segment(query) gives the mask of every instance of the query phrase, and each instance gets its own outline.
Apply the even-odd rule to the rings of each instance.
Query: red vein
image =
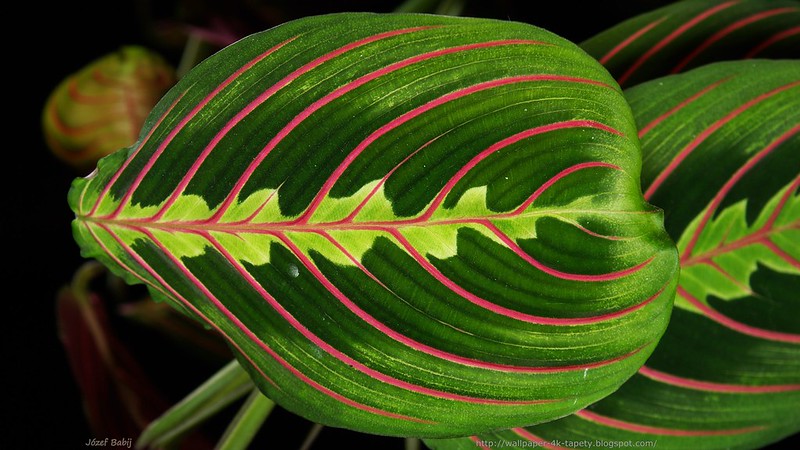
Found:
[[[759,44],[747,53],[744,57],[746,59],[755,57],[760,53],[774,44],[780,41],[795,35],[800,34],[800,26],[796,26],[782,31],[770,37],[766,40]]]
[[[594,80],[588,79],[555,75],[539,75],[518,76],[487,81],[445,95],[407,112],[387,123],[371,134],[367,138],[357,145],[339,165],[329,177],[302,216],[297,219],[297,223],[306,223],[333,186],[340,178],[344,172],[363,151],[383,135],[430,110],[449,102],[465,97],[474,93],[498,87],[518,83],[540,81],[556,81],[588,84],[601,86],[611,89],[609,85]],[[619,134],[619,132],[596,122],[588,121],[573,121],[574,125],[564,125],[571,122],[563,122],[558,124],[548,125],[556,129],[572,126],[590,126]],[[533,130],[550,131],[545,126]],[[528,136],[522,136],[513,141],[521,139]]]
[[[776,148],[799,132],[800,132],[800,123],[776,138],[765,147],[759,151],[744,164],[730,177],[713,198],[694,231],[691,238],[681,256],[681,261],[683,262],[689,259],[695,246],[700,236],[719,206],[730,191],[745,175]]]
[[[179,293],[169,284],[137,253],[108,227],[103,224],[99,224],[133,259],[163,286],[170,292],[172,298],[181,303],[203,321],[213,328],[235,348],[259,373],[264,379],[278,389],[282,389],[268,376],[260,368],[238,344],[235,340],[231,337],[214,322],[211,320],[196,307]],[[121,267],[128,267],[124,265]]]
[[[612,319],[629,313],[644,306],[656,298],[658,294],[637,305],[615,312],[598,316],[578,318],[555,318],[532,315],[504,307],[484,299],[468,291],[447,277],[431,263],[397,230],[387,229],[386,231],[392,235],[409,253],[412,257],[438,281],[455,293],[476,305],[500,315],[528,323],[565,326],[589,324]],[[644,263],[625,271],[600,276],[567,274],[547,268],[546,272],[554,276],[552,272],[569,277],[566,279],[592,277],[591,281],[598,281],[596,277],[602,278],[624,276],[619,273],[630,273],[649,263],[652,258]],[[488,226],[494,227],[487,220]],[[540,268],[544,266],[537,262]]]
[[[728,328],[743,334],[767,340],[780,342],[795,343],[800,343],[800,334],[785,333],[773,331],[755,327],[739,322],[728,317],[715,310],[708,305],[702,302],[690,294],[683,287],[679,286],[676,291],[691,304],[697,308],[706,316],[710,319]]]
[[[420,62],[442,56],[471,50],[510,45],[552,45],[541,41],[521,40],[502,40],[471,44],[448,48],[426,53],[405,59],[360,77],[338,88],[314,102],[293,118],[278,132],[256,156],[237,181],[233,188],[214,215],[208,220],[217,221],[226,211],[260,164],[283,139],[313,113],[340,97],[371,81],[398,70]]]
[[[766,11],[762,11],[751,16],[735,22],[720,30],[710,37],[694,50],[685,57],[672,71],[672,73],[678,73],[696,57],[711,46],[728,35],[748,25],[767,18],[786,13],[797,12],[799,8],[793,7],[786,7]]]
[[[457,171],[445,185],[424,213],[416,219],[412,219],[410,223],[418,223],[427,221],[433,214],[453,188],[470,170],[483,160],[492,154],[508,146],[527,138],[540,134],[562,129],[579,128],[594,128],[621,136],[622,133],[604,124],[589,120],[572,120],[545,125],[526,130],[505,138],[490,146],[474,157]],[[567,172],[562,177],[586,167],[580,165],[565,169]],[[535,198],[536,193],[527,201],[528,206]],[[512,215],[521,213],[522,210],[518,208]],[[601,165],[605,163],[585,163],[591,165]],[[544,189],[551,187],[547,184]],[[524,202],[523,206],[527,206]]]
[[[754,293],[748,285],[737,279],[713,260],[708,260],[703,262],[714,269],[724,277],[745,292],[751,295],[754,295]]]
[[[723,79],[719,80],[684,100],[663,114],[659,116],[640,129],[638,136],[641,138],[666,119],[681,110],[720,85],[731,79],[731,76]]]
[[[762,426],[754,426],[734,429],[712,430],[692,430],[658,427],[638,424],[608,417],[586,410],[582,410],[574,414],[585,420],[600,424],[606,426],[632,432],[650,434],[670,436],[720,436],[735,435],[756,432],[765,428]]]
[[[99,207],[101,202],[109,193],[111,188],[147,142],[148,142],[155,130],[160,126],[163,121],[169,114],[180,100],[182,99],[186,92],[184,91],[174,100],[151,128],[143,140],[136,146],[134,151],[131,153],[106,184],[94,204],[88,215],[93,217]]]
[[[534,443],[534,447],[538,447],[555,450],[572,450],[572,447],[564,447],[556,445],[552,443],[554,441],[549,441],[542,438],[530,432],[523,428],[512,428],[511,431],[521,437],[533,443]]]
[[[301,76],[324,63],[356,48],[391,37],[428,29],[432,27],[417,27],[390,31],[374,35],[348,44],[317,58],[295,70],[263,92],[240,111],[221,128],[198,156],[165,203],[151,219],[158,220],[173,204],[183,192],[207,158],[225,136],[246,117],[280,90]]]
[[[109,216],[113,218],[117,216],[129,201],[134,192],[167,147],[177,135],[201,110],[223,90],[256,64],[296,38],[297,37],[293,37],[282,42],[265,51],[244,65],[234,72],[197,104],[191,110],[169,133],[152,154],[127,191],[117,207]],[[127,159],[130,161],[133,159],[133,155]]]
[[[441,136],[441,135],[433,138],[411,153],[390,170],[387,174],[382,177],[373,189],[369,193],[350,214],[340,221],[342,223],[352,223],[354,219],[366,205],[369,201],[378,191],[380,187],[384,185],[386,181],[395,171],[409,160],[415,155],[425,148]]]
[[[767,247],[772,252],[785,261],[794,267],[800,270],[800,262],[795,258],[778,247],[775,243],[768,239],[764,239],[761,243]]]
[[[616,361],[617,359],[584,365],[543,367],[527,367],[487,362],[465,357],[434,348],[410,338],[388,327],[362,309],[343,294],[334,284],[330,282],[308,258],[290,239],[281,233],[276,233],[277,237],[297,256],[308,270],[349,310],[364,321],[393,339],[415,350],[455,363],[489,370],[522,373],[549,373],[567,371],[582,370],[606,365]],[[650,302],[652,298],[631,308],[638,309]],[[562,324],[568,319],[549,319]],[[374,277],[366,268],[359,264],[362,269],[370,276]],[[608,315],[618,316],[624,312],[616,312]],[[613,317],[603,316],[605,321]],[[596,318],[587,318],[593,322]],[[386,286],[380,283],[387,290]]]
[[[473,443],[482,450],[490,450],[489,446],[485,445],[483,440],[477,436],[471,436],[469,437],[473,442]]]
[[[145,234],[178,269],[186,280],[190,281],[216,308],[252,342],[267,353],[281,365],[307,384],[317,390],[341,402],[358,409],[384,416],[410,421],[426,423],[432,423],[421,419],[389,412],[365,405],[345,397],[318,383],[291,365],[267,344],[259,338],[237,317],[177,258],[147,229],[139,228],[141,232]]]
[[[644,195],[646,200],[651,200],[653,195],[663,183],[685,159],[691,153],[710,136],[726,124],[750,108],[769,98],[793,87],[800,85],[800,81],[795,81],[762,94],[748,101],[726,115],[698,134],[687,146],[683,148],[657,176],[647,189]]]
[[[775,222],[785,206],[791,196],[792,196],[793,192],[800,188],[800,175],[798,175],[793,181],[788,188],[781,198],[768,219],[763,226],[761,230],[768,230],[773,228]]]
[[[711,382],[693,379],[670,374],[645,366],[639,368],[639,374],[656,381],[675,386],[696,390],[712,392],[753,394],[764,393],[789,392],[800,391],[800,384],[770,385],[764,385],[758,386]]]
[[[585,162],[576,164],[561,171],[549,179],[533,192],[530,197],[511,213],[511,215],[517,215],[521,214],[537,199],[547,190],[560,180],[573,173],[583,169],[599,167],[610,168],[616,170],[623,170],[618,166],[613,164],[602,162]]]
[[[92,236],[96,242],[101,248],[114,262],[143,283],[159,292],[167,297],[170,297],[166,290],[157,284],[140,275],[139,273],[132,269],[113,252],[110,249],[103,240],[99,238],[88,222],[83,222],[83,224],[88,231]]]
[[[485,220],[480,222],[500,239],[516,254],[522,258],[531,265],[545,273],[557,278],[573,281],[594,282],[609,281],[618,279],[636,272],[644,268],[654,260],[656,256],[652,256],[643,262],[629,268],[618,271],[602,274],[588,275],[590,274],[577,274],[560,271],[547,266],[535,259],[521,248],[521,247],[489,221]]]
[[[648,24],[629,36],[618,44],[602,57],[598,61],[604,65],[617,54],[622,50],[640,37],[665,20],[669,16],[665,16]]]
[[[645,63],[653,56],[677,38],[701,22],[715,14],[740,2],[737,0],[735,1],[729,1],[715,6],[701,13],[674,30],[674,31],[658,42],[633,63],[618,79],[618,83],[622,85]]]
[[[466,396],[424,387],[388,375],[367,366],[334,347],[315,334],[298,320],[273,297],[258,282],[220,243],[206,232],[203,236],[221,253],[250,285],[253,289],[257,291],[274,310],[296,330],[309,340],[333,357],[343,363],[375,379],[387,384],[407,390],[439,398],[479,404],[518,405],[524,405],[548,403],[554,400],[543,400],[511,401]],[[287,238],[281,234],[275,235],[295,254],[320,283],[349,309],[361,318],[382,331],[388,330],[396,337],[399,333],[394,332],[359,308],[333,285],[305,255]],[[427,353],[432,348],[420,344],[414,349]],[[418,344],[414,341],[406,338],[401,341],[409,345]]]

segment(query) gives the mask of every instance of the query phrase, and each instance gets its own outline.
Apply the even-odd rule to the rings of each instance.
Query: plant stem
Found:
[[[435,7],[439,4],[440,0],[406,0],[393,11],[399,13],[428,13],[433,11]]]
[[[405,450],[419,450],[420,448],[420,440],[417,438],[406,438],[405,441]]]
[[[257,389],[253,389],[250,395],[240,409],[225,431],[216,448],[218,450],[246,450],[275,406],[274,402],[265,396]]]
[[[150,424],[142,433],[136,443],[136,448],[151,447],[165,447],[170,443],[180,438],[183,434],[254,389],[253,381],[235,360],[225,366],[204,383]]]
[[[445,15],[456,16],[460,16],[463,11],[465,4],[465,0],[443,0],[439,5],[435,12],[436,14]]]
[[[309,450],[324,427],[322,424],[315,423],[307,435],[299,450]]]

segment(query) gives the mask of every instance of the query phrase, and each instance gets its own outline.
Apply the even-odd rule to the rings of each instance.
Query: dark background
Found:
[[[5,43],[4,61],[6,113],[14,117],[6,120],[5,168],[2,178],[5,208],[0,222],[6,267],[0,271],[5,289],[3,313],[3,418],[0,446],[5,449],[80,449],[93,436],[82,413],[81,398],[57,334],[55,307],[56,294],[83,262],[70,231],[72,216],[65,198],[72,178],[82,175],[50,155],[41,135],[41,111],[48,94],[61,80],[95,59],[128,44],[145,45],[159,51],[175,65],[179,59],[179,49],[155,35],[153,25],[177,16],[203,23],[203,10],[221,10],[241,19],[235,26],[243,33],[268,28],[271,21],[337,11],[365,11],[388,12],[401,2],[359,0],[322,2],[323,6],[301,1],[260,1],[260,5],[271,4],[283,15],[260,16],[240,5],[259,3],[255,0],[238,2],[109,0],[105,1],[60,2],[49,5],[29,1],[22,12],[5,16],[6,27],[20,26]],[[556,1],[543,8],[542,1],[472,0],[464,14],[534,23],[577,43],[626,18],[664,4],[664,0],[614,2]],[[213,372],[213,364],[192,365],[182,354],[164,358],[164,352],[179,351],[136,329],[126,329],[138,348],[158,348],[160,357],[140,349],[137,355],[163,374],[157,379],[177,400]],[[341,430],[325,429],[314,448],[327,449],[335,442],[348,448],[403,449],[401,439],[377,438]],[[296,448],[311,425],[277,408],[267,422],[271,435],[296,436],[297,442],[285,447],[277,443],[269,448]]]

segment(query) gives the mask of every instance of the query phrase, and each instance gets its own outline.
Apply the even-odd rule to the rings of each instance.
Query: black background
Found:
[[[70,278],[83,261],[71,236],[70,223],[73,217],[65,198],[72,178],[81,175],[49,154],[41,135],[41,109],[49,93],[62,79],[97,58],[128,44],[152,46],[175,64],[180,54],[175,48],[156,43],[150,29],[152,16],[166,17],[179,9],[174,1],[109,0],[103,1],[59,2],[48,5],[30,2],[19,13],[5,15],[6,37],[3,68],[5,83],[5,132],[3,184],[4,207],[0,224],[4,252],[3,285],[3,413],[0,447],[7,449],[78,449],[93,437],[83,416],[80,395],[57,334],[55,314],[56,293]],[[667,3],[662,0],[615,2],[556,1],[545,7],[539,1],[495,1],[471,0],[465,15],[500,18],[532,23],[578,42],[626,18]],[[356,0],[315,4],[299,0],[272,2],[288,11],[287,18],[337,11],[390,11],[400,2]],[[177,400],[214,370],[209,366],[180,366],[187,361],[179,356],[155,362],[164,373],[160,382],[169,387]],[[278,409],[267,421],[269,437],[259,436],[263,442],[273,442],[267,448],[296,448],[310,424]],[[401,439],[376,438],[346,431],[325,429],[314,449],[332,448],[334,442],[351,449],[369,448],[403,449]],[[159,346],[159,341],[142,336],[137,347]],[[257,18],[245,17],[244,23],[254,31],[260,26]],[[274,435],[289,436],[289,445],[278,444]],[[231,2],[204,2],[211,7],[224,3],[229,11]],[[153,364],[153,356],[144,351],[141,357]]]

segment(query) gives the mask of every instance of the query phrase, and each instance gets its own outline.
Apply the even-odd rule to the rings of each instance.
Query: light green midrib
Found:
[[[630,211],[620,210],[560,209],[532,211],[517,214],[511,213],[502,213],[477,217],[469,217],[412,222],[420,218],[397,219],[392,221],[350,222],[342,223],[341,221],[317,223],[293,224],[294,219],[282,222],[260,223],[201,223],[203,219],[188,221],[156,221],[128,219],[116,219],[76,214],[77,221],[130,228],[139,228],[178,231],[213,231],[231,233],[254,231],[289,232],[302,232],[362,230],[366,231],[429,227],[448,225],[470,224],[478,225],[486,221],[518,220],[526,218],[551,217],[567,220],[566,216],[571,215],[590,214],[611,217],[627,215],[654,214],[659,210]]]
[[[790,230],[796,230],[800,229],[800,221],[794,222],[788,225],[779,227],[774,227],[768,230],[763,231],[759,231],[755,233],[746,235],[738,239],[715,248],[706,252],[698,254],[694,254],[681,262],[681,267],[687,268],[704,263],[717,256],[723,255],[751,245],[757,244],[763,240],[768,238],[773,235],[781,233]]]

